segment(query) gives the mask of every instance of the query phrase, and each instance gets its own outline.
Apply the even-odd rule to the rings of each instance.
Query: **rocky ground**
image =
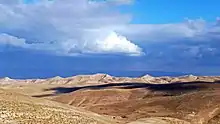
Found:
[[[112,124],[116,123],[125,124],[123,123],[136,124],[216,124],[220,123],[220,77],[216,76],[210,77],[205,76],[201,77],[190,75],[178,77],[154,77],[147,75],[138,78],[114,77],[104,74],[97,74],[95,75],[84,75],[65,78],[58,77],[47,79],[14,80],[9,78],[4,78],[0,79],[1,88],[0,91],[0,122],[4,123],[15,124],[25,123],[54,124],[103,123],[108,123]]]

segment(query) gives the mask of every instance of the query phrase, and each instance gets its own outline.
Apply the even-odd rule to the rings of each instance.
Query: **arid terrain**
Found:
[[[57,77],[46,79],[39,79],[17,80],[6,78],[0,79],[0,123],[7,124],[90,124],[88,123],[96,124],[177,124],[220,124],[220,76],[214,76],[210,77],[206,76],[197,76],[189,75],[178,77],[153,77],[149,75],[135,78],[121,77],[115,77],[104,74],[97,74],[95,75],[80,75],[67,78]]]

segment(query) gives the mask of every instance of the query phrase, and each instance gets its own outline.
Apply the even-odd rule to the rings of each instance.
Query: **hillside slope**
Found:
[[[115,123],[98,115],[90,112],[87,112],[83,110],[75,109],[71,107],[54,102],[45,100],[43,99],[38,99],[27,96],[13,92],[8,91],[6,90],[0,89],[0,122],[4,124],[37,124],[35,123],[44,124],[101,124],[110,123],[108,124]]]

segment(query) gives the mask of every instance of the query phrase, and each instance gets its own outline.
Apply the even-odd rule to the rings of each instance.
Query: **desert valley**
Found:
[[[147,75],[135,78],[123,77],[115,77],[105,74],[96,74],[94,75],[81,75],[65,78],[57,77],[46,79],[36,79],[18,80],[7,78],[0,79],[0,100],[1,104],[0,109],[0,122],[4,124],[24,124],[28,123],[35,124],[90,124],[145,124],[220,124],[220,77],[216,76],[197,76],[189,75],[177,77],[154,77]]]

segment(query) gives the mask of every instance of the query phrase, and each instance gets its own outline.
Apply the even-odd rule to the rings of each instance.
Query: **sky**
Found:
[[[84,71],[96,72],[101,69],[103,72],[114,71],[153,71],[172,72],[189,73],[203,75],[220,75],[220,42],[220,18],[219,16],[220,10],[218,6],[220,3],[218,0],[192,0],[157,0],[0,0],[0,77],[7,77],[25,78],[54,76],[59,75],[68,76],[77,71]]]
[[[169,3],[168,0],[136,0],[136,1],[133,5],[128,7],[128,6],[123,10],[128,11],[133,14],[133,23],[140,23],[144,24],[149,23],[154,24],[173,23],[177,23],[183,21],[187,18],[192,19],[204,18],[206,21],[215,21],[217,16],[218,17],[220,12],[219,5],[220,2],[217,0],[209,0],[211,1],[205,0],[169,0]]]

